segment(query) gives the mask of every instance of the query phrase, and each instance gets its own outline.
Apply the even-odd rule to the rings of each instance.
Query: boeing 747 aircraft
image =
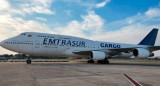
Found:
[[[158,29],[154,28],[138,45],[127,44],[117,43],[99,41],[95,41],[77,37],[63,35],[49,34],[44,33],[28,32],[21,33],[20,35],[10,38],[1,42],[0,41],[0,46],[1,46],[9,50],[16,52],[31,55],[44,56],[48,56],[67,57],[81,57],[86,58],[88,59],[88,63],[94,63],[94,61],[97,61],[99,63],[103,63],[107,64],[110,62],[107,60],[115,56],[126,56],[130,57],[133,56],[137,58],[146,58],[154,55],[153,51],[160,50],[160,46],[154,46],[158,31]],[[26,64],[31,64],[31,60],[29,57],[26,62],[28,63]]]

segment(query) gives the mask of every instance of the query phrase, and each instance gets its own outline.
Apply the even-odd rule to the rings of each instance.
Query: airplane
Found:
[[[138,44],[136,45],[130,44],[126,44],[109,42],[99,41],[95,41],[83,38],[76,37],[64,35],[51,34],[34,32],[27,32],[21,33],[21,34],[11,38],[4,40],[1,43],[0,41],[0,46],[2,46],[2,47],[12,51],[29,55],[44,56],[48,56],[67,57],[72,57],[77,58],[81,57],[86,58],[88,59],[88,63],[95,63],[93,62],[97,61],[97,63],[105,64],[109,64],[109,59],[115,56],[126,56],[130,57],[133,56],[136,58],[147,58],[153,56],[155,56],[154,55],[153,51],[160,50],[160,46],[154,46],[156,39],[158,31],[158,29],[157,28],[153,28],[151,32]],[[31,64],[32,61],[31,60],[29,56],[28,59],[26,61],[27,64]]]

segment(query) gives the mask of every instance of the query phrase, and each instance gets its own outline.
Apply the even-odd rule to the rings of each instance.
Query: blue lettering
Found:
[[[55,41],[57,40],[53,39],[55,40],[49,39],[48,45],[55,45]]]
[[[108,44],[105,44],[105,47],[109,47]]]
[[[72,46],[75,46],[76,42],[75,44],[76,41],[72,41]]]
[[[117,45],[117,48],[121,48],[121,46],[119,45]]]
[[[71,42],[70,39],[67,43],[68,46],[71,46]]]
[[[109,48],[112,48],[112,44],[109,44]]]
[[[85,47],[85,43],[86,42],[82,41],[82,46]]]
[[[117,48],[117,45],[115,44],[113,44],[113,48]]]
[[[57,45],[59,45],[60,39],[56,39],[57,41]]]
[[[78,47],[78,41],[74,41],[77,43],[75,43],[75,47]]]
[[[80,41],[77,41],[77,47],[80,47]]]
[[[47,43],[47,39],[49,38],[44,38],[43,45],[46,45]]]
[[[101,48],[102,47],[109,48],[121,48],[121,46],[116,44],[110,44],[104,43],[100,43]]]
[[[101,43],[100,46],[103,47],[104,47],[104,43]]]
[[[66,44],[66,40],[62,40],[62,42],[61,46],[64,46]]]
[[[79,42],[79,47],[83,46],[82,45],[82,42],[80,40]]]
[[[76,41],[66,40],[56,39],[52,39],[44,38],[43,43],[43,45],[50,45],[59,46],[57,45],[62,46],[68,45],[66,46],[80,47],[85,47],[85,42],[83,41]],[[101,47],[104,47],[104,43],[101,43]],[[60,43],[61,43],[61,44],[60,45]]]

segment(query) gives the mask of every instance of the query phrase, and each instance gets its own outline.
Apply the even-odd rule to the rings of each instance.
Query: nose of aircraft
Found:
[[[3,46],[4,41],[1,41],[0,44],[0,46]]]
[[[2,44],[2,42],[0,42],[0,47]]]

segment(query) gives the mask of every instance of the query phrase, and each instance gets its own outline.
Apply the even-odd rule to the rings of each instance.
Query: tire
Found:
[[[104,64],[109,64],[109,61],[107,60],[98,60],[97,63]]]
[[[104,62],[107,64],[111,63],[107,60]]]
[[[27,60],[26,62],[27,64],[31,64],[32,61],[31,60]]]
[[[94,60],[88,60],[88,63],[94,63]]]

